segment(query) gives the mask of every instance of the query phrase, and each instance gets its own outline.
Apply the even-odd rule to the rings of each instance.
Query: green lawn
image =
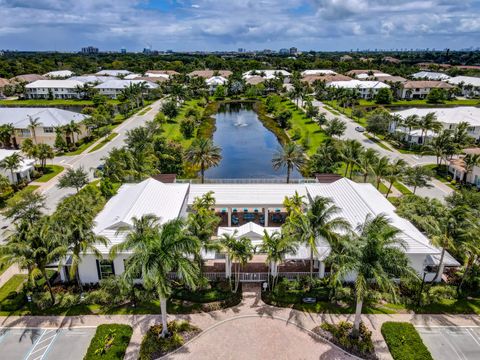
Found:
[[[144,109],[137,113],[137,115],[142,116],[146,114],[146,113],[152,109],[153,108],[149,106],[149,107],[144,108]]]
[[[64,167],[57,165],[46,165],[45,169],[43,171],[43,175],[39,178],[33,181],[38,182],[46,182],[48,181],[60,173],[64,170]]]
[[[403,322],[386,322],[382,324],[381,332],[392,356],[394,360],[433,360],[433,359],[428,349],[423,342],[415,327],[411,323]]]
[[[19,290],[26,279],[27,276],[22,274],[16,274],[11,277],[0,289],[0,303],[7,298],[10,293]]]
[[[373,137],[373,136],[367,133],[364,133],[365,136],[370,140],[375,143],[382,148],[388,151],[392,152],[393,150],[389,147],[382,141],[377,137]]]
[[[128,325],[114,324],[102,324],[97,327],[95,335],[92,339],[86,354],[83,360],[123,359],[131,337],[133,332],[132,327]]]
[[[395,182],[393,185],[396,189],[402,193],[402,195],[408,195],[413,193],[413,192],[409,190],[406,186],[399,182]]]
[[[98,150],[113,139],[119,134],[114,132],[113,132],[105,138],[89,151],[90,154],[92,152]]]
[[[414,308],[415,313],[424,314],[475,314],[480,315],[480,298],[476,298],[468,299],[463,298],[461,299],[443,299],[437,302],[419,307]]]
[[[7,205],[15,203],[19,201],[24,194],[32,192],[41,186],[35,185],[29,185],[27,186],[21,190],[15,193],[11,198],[7,200]]]
[[[181,107],[179,113],[175,119],[169,120],[161,126],[164,132],[163,134],[167,139],[175,141],[181,143],[184,148],[188,148],[191,144],[194,138],[189,139],[185,139],[182,134],[180,130],[180,121],[184,119],[186,110],[191,107],[196,107],[201,113],[203,115],[204,108],[198,106],[200,99],[192,99],[184,102]]]

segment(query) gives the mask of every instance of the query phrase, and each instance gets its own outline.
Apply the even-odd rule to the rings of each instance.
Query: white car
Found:
[[[355,130],[359,132],[365,132],[365,128],[361,126],[357,126],[356,128],[355,126]]]

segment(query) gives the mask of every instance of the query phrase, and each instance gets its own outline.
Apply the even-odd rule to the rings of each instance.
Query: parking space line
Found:
[[[454,343],[451,342],[448,335],[444,333],[444,336],[443,336],[446,341],[446,343],[448,343],[458,357],[458,359],[468,360],[463,353],[463,352],[455,347]]]
[[[468,329],[467,330],[468,334],[472,337],[477,344],[478,345],[480,346],[480,344],[479,340],[476,335],[473,331],[474,330]]]
[[[59,331],[58,329],[45,329],[41,336],[37,340],[27,356],[24,360],[39,360],[43,359],[46,354],[58,335]],[[46,342],[44,341],[49,341],[47,344],[39,348],[38,347],[40,344]],[[53,336],[45,337],[45,335],[49,336],[52,332],[56,332]],[[35,354],[36,358],[32,358],[33,354]]]
[[[40,340],[47,330],[45,329],[41,335],[39,337],[34,343],[28,354],[26,355],[25,360],[29,360],[28,359],[33,351],[37,344]]]

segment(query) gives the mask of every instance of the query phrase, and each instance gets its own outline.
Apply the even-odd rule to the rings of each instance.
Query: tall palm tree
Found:
[[[13,124],[9,123],[10,124],[6,124],[0,125],[0,141],[4,147],[9,147],[13,144],[15,146],[16,146],[15,137],[14,138],[15,130]]]
[[[321,239],[325,240],[332,248],[338,245],[340,237],[340,232],[348,230],[350,227],[349,223],[343,218],[339,216],[341,209],[332,203],[331,199],[317,196],[309,205],[305,213],[294,213],[289,216],[284,226],[285,232],[310,248],[310,278],[313,279],[313,269],[314,255],[317,254],[317,247]]]
[[[375,176],[376,180],[376,188],[379,189],[381,181],[388,173],[390,165],[388,156],[382,156],[384,157],[377,158],[375,162],[371,165],[371,169]]]
[[[151,215],[143,215],[140,219],[133,217],[133,227],[118,230],[127,234],[123,242],[112,247],[110,254],[113,259],[117,253],[131,250],[132,254],[127,263],[124,275],[126,279],[131,280],[135,278],[140,274],[146,288],[157,292],[159,297],[162,317],[162,330],[161,337],[168,336],[167,319],[167,301],[172,292],[172,285],[168,275],[172,272],[177,272],[179,276],[188,287],[195,289],[200,277],[199,269],[196,263],[190,259],[198,250],[198,241],[193,237],[186,235],[184,228],[184,222],[180,219],[172,220],[160,225],[158,217]]]
[[[306,203],[304,200],[305,196],[301,195],[300,196],[296,190],[293,196],[289,197],[285,197],[284,202],[283,200],[283,205],[286,209],[288,215],[292,214],[293,213],[301,213]]]
[[[81,133],[80,125],[74,121],[72,120],[71,122],[65,125],[64,124],[65,133],[66,131],[67,135],[71,135],[71,139],[72,143],[76,144],[75,135],[76,133],[77,135]]]
[[[426,139],[424,139],[429,131],[438,132],[443,128],[442,123],[437,120],[437,115],[433,112],[429,112],[431,113],[428,113],[424,116],[420,118],[419,125],[420,130],[421,128],[421,134],[422,144],[426,144]]]
[[[457,293],[460,294],[465,278],[468,276],[473,265],[477,263],[478,259],[480,256],[480,239],[478,235],[480,232],[480,222],[478,217],[469,215],[463,223],[459,236],[460,243],[458,246],[459,252],[463,254],[464,256],[463,276],[457,286]]]
[[[480,154],[467,154],[463,159],[464,164],[465,172],[463,179],[463,182],[466,183],[468,178],[468,175],[473,171],[475,167],[480,165]]]
[[[275,170],[285,167],[287,168],[287,175],[286,182],[289,183],[290,181],[291,172],[295,167],[298,171],[305,163],[305,157],[304,152],[302,147],[298,145],[293,142],[288,142],[283,148],[278,150],[274,155],[272,159],[272,165]]]
[[[266,261],[268,265],[268,283],[270,287],[270,272],[272,275],[272,288],[275,287],[276,281],[278,274],[278,264],[285,259],[285,255],[295,253],[297,246],[293,240],[292,242],[292,238],[285,236],[278,232],[274,232],[270,234],[264,229],[264,234],[260,248],[260,252],[267,255]]]
[[[201,182],[204,183],[204,176],[205,170],[211,167],[216,167],[220,162],[222,158],[221,153],[221,148],[215,145],[212,140],[203,138],[198,138],[200,139],[195,139],[191,146],[186,153],[186,159],[193,164],[200,167],[201,178]]]
[[[433,175],[431,170],[425,167],[419,166],[414,166],[409,168],[408,168],[405,174],[404,180],[405,184],[413,187],[413,194],[417,193],[416,192],[417,188],[422,187],[431,187],[432,185],[428,182],[432,177]]]
[[[394,183],[402,178],[404,174],[407,167],[407,165],[406,161],[400,158],[396,158],[390,165],[386,176],[387,181],[389,182],[389,186],[386,194],[385,197],[388,198]]]
[[[403,124],[408,130],[408,136],[410,136],[413,129],[415,129],[419,127],[420,120],[418,115],[417,114],[413,114],[413,115],[408,116],[403,120]]]
[[[11,175],[11,181],[16,185],[17,181],[15,174],[15,170],[16,172],[20,167],[23,160],[23,158],[20,154],[19,152],[16,152],[11,155],[6,157],[1,161],[0,162],[0,168],[2,169],[9,170]]]
[[[370,174],[373,164],[377,161],[378,157],[378,152],[371,148],[367,148],[369,149],[366,149],[360,154],[356,164],[359,168],[362,173],[364,183],[368,182],[367,181],[368,175]]]
[[[391,225],[385,215],[378,215],[373,218],[368,216],[363,224],[359,225],[355,232],[351,232],[348,239],[343,246],[344,252],[332,251],[329,259],[335,271],[332,279],[334,284],[341,284],[346,277],[352,273],[356,273],[355,287],[356,307],[352,336],[358,336],[364,298],[373,284],[384,292],[390,292],[395,298],[397,291],[397,284],[394,279],[402,277],[416,278],[417,274],[409,265],[409,261],[403,249],[405,245],[399,237],[400,231]]]
[[[231,285],[231,275],[229,275],[232,263],[234,267],[235,283],[232,292],[237,292],[240,280],[240,269],[253,257],[254,249],[251,240],[243,236],[238,239],[236,235],[237,231],[232,234],[223,234],[219,242],[221,248],[226,254],[226,268],[227,276],[230,280]]]
[[[351,179],[354,166],[358,161],[363,149],[361,143],[357,140],[349,139],[345,141],[341,150],[342,157],[346,165],[344,176],[346,177],[350,168],[349,178]]]
[[[41,123],[39,117],[35,118],[29,115],[27,115],[28,120],[29,124],[28,127],[30,131],[35,144],[37,144],[35,129],[37,127],[42,124]]]

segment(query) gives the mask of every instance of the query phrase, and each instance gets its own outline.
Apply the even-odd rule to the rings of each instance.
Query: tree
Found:
[[[346,128],[346,123],[338,118],[335,118],[330,121],[329,120],[324,128],[324,130],[325,134],[330,137],[336,137],[334,136],[340,137],[344,135]]]
[[[327,119],[326,113],[322,112],[323,113],[319,113],[315,118],[316,123],[321,127],[326,124],[328,120]]]
[[[335,173],[337,169],[341,166],[342,159],[341,154],[339,147],[338,142],[334,141],[330,139],[328,139],[321,143],[314,155],[313,154],[308,163],[308,172],[312,175],[326,173]]]
[[[386,215],[379,215],[375,217],[367,216],[364,223],[359,225],[355,232],[350,232],[347,239],[343,245],[343,251],[332,251],[329,260],[334,271],[332,280],[334,284],[341,284],[346,277],[352,273],[356,274],[355,287],[356,307],[354,325],[352,333],[354,337],[358,337],[363,304],[364,300],[373,284],[383,292],[391,293],[395,299],[398,288],[395,279],[400,277],[417,278],[415,270],[410,267],[408,258],[404,252],[405,246],[403,242],[399,237],[400,231],[391,225]]]
[[[171,100],[170,101],[166,101],[162,106],[162,112],[171,120],[175,118],[178,114],[178,107],[175,101]]]
[[[391,191],[393,184],[403,178],[407,165],[406,161],[400,158],[396,158],[392,163],[390,163],[387,173],[386,178],[389,182],[389,186],[387,192],[385,196],[387,198]]]
[[[432,88],[428,94],[426,98],[427,99],[427,103],[437,104],[439,103],[443,103],[447,96],[444,90],[440,88]]]
[[[390,122],[390,117],[389,113],[383,110],[377,110],[373,112],[367,118],[367,123],[366,130],[374,135],[374,137],[380,134],[387,134]]]
[[[465,171],[463,181],[465,184],[467,181],[468,177],[473,171],[475,167],[480,165],[480,154],[467,154],[463,159]]]
[[[292,112],[291,111],[287,109],[282,109],[284,110],[277,111],[275,115],[275,119],[280,127],[283,129],[286,129],[290,127],[289,120],[290,120],[292,116]]]
[[[385,156],[381,157],[377,157],[370,167],[371,171],[374,173],[376,181],[376,188],[379,189],[380,185],[381,182],[384,177],[386,177],[389,172],[389,167],[390,165],[388,156]]]
[[[413,194],[415,194],[418,187],[429,187],[433,186],[429,184],[429,182],[433,176],[432,171],[425,167],[419,166],[415,166],[408,169],[405,176],[404,180],[405,184],[413,187]]]
[[[77,193],[79,192],[82,187],[88,184],[88,174],[83,167],[76,168],[78,169],[68,168],[64,175],[60,177],[57,186],[60,188],[75,188]]]
[[[349,177],[351,180],[354,166],[358,161],[363,149],[361,143],[357,140],[347,139],[343,144],[341,151],[342,157],[346,165],[344,176],[346,177],[348,173],[348,170],[350,170]]]
[[[237,293],[240,280],[240,270],[248,261],[252,259],[254,251],[254,248],[251,242],[251,240],[245,237],[236,238],[236,231],[231,235],[225,234],[221,237],[220,242],[221,247],[226,251],[228,259],[226,266],[228,266],[232,261],[234,268],[235,280],[235,284],[232,291]]]
[[[453,140],[452,135],[450,130],[444,130],[432,139],[428,144],[424,145],[424,153],[433,153],[436,157],[436,164],[441,165],[443,159],[447,157],[449,153],[455,152],[454,147],[455,146]]]
[[[55,155],[53,149],[50,145],[42,143],[35,146],[34,151],[35,158],[37,158],[40,162],[40,166],[43,171],[46,167],[46,163],[47,159],[53,159]]]
[[[15,129],[12,123],[8,124],[4,124],[0,125],[0,141],[3,147],[11,147],[12,143],[13,142],[15,146],[15,137],[14,139]]]
[[[33,139],[27,138],[22,143],[20,147],[21,151],[28,157],[33,158],[35,158],[35,145],[32,140]]]
[[[27,115],[28,120],[29,124],[28,127],[31,133],[34,143],[37,144],[35,129],[37,127],[42,124],[41,123],[39,119],[40,118],[35,118],[29,115]]]
[[[218,166],[222,158],[221,153],[221,148],[213,144],[212,140],[203,138],[199,138],[194,140],[191,146],[186,153],[186,160],[190,162],[194,165],[200,167],[201,178],[201,182],[204,183],[204,175],[206,168]]]
[[[318,115],[319,111],[318,107],[315,107],[311,102],[307,102],[306,109],[306,116],[310,118],[314,118]]]
[[[0,162],[0,169],[10,170],[11,180],[14,185],[15,184],[17,183],[17,179],[15,175],[15,173],[20,167],[22,163],[23,159],[19,152],[16,152],[11,155],[6,157],[1,161]]]
[[[378,104],[390,104],[394,101],[392,91],[388,88],[380,88],[375,96],[375,102]]]
[[[298,171],[304,165],[305,161],[305,156],[302,147],[292,142],[289,142],[282,148],[275,153],[272,159],[272,165],[275,170],[285,167],[287,168],[287,177],[286,182],[289,183],[290,179],[291,172],[295,167]]]
[[[364,149],[359,156],[359,157],[356,164],[359,168],[362,173],[364,182],[365,184],[367,181],[368,176],[371,171],[373,165],[378,162],[378,152],[371,148],[367,148],[369,149]]]
[[[180,130],[185,139],[189,139],[193,137],[195,130],[195,121],[192,117],[188,117],[180,121]]]
[[[322,240],[327,241],[332,248],[337,247],[340,240],[340,231],[347,231],[350,227],[349,223],[343,218],[338,215],[341,209],[332,203],[331,199],[317,196],[308,206],[305,213],[296,212],[291,214],[284,225],[285,231],[288,235],[309,247],[310,251],[310,278],[313,279],[313,266],[314,256],[318,253],[317,248]]]
[[[23,194],[18,201],[10,205],[4,212],[5,217],[9,219],[14,223],[22,222],[26,223],[30,228],[36,222],[43,216],[43,211],[45,207],[45,196],[41,194],[32,192],[28,192]]]
[[[418,125],[421,130],[421,143],[426,143],[426,139],[425,138],[427,137],[428,131],[436,132],[436,133],[440,131],[443,127],[442,123],[438,121],[435,112],[432,112],[428,113],[424,116],[420,118],[419,123]]]
[[[81,129],[79,124],[72,120],[71,122],[67,124],[63,127],[68,139],[70,139],[71,143],[74,144],[76,143],[75,136],[76,133],[77,135],[81,133]]]

